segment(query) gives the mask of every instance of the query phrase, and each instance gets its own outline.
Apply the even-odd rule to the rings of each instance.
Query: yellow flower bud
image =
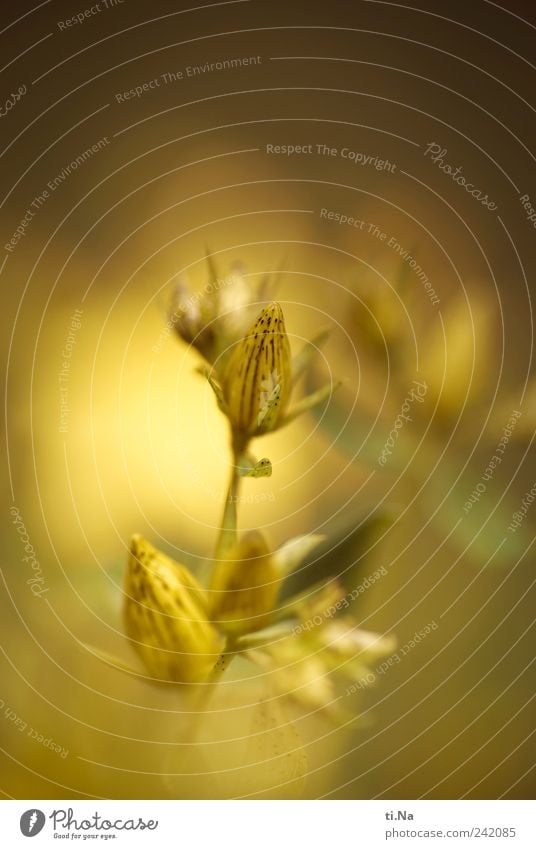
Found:
[[[284,412],[291,392],[291,364],[290,349],[281,305],[272,303],[263,309],[254,324],[238,344],[232,354],[226,367],[222,384],[229,417],[234,429],[249,437],[272,430]]]
[[[250,532],[231,548],[225,560],[215,564],[210,587],[210,604],[211,618],[218,622],[223,630],[236,635],[259,630],[269,623],[273,614],[281,582],[281,577],[270,554],[265,540],[259,532]]]
[[[206,594],[188,570],[155,548],[138,534],[132,538],[125,585],[125,619],[126,631],[136,651],[153,677],[183,683],[194,683],[206,680],[219,658],[224,641],[208,621]]]

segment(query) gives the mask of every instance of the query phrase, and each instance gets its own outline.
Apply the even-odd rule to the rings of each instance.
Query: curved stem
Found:
[[[224,507],[220,531],[216,545],[214,559],[216,563],[224,558],[231,546],[235,543],[237,534],[237,506],[241,479],[238,469],[239,459],[247,447],[248,440],[233,432],[232,447],[232,465],[228,492]],[[235,649],[233,641],[229,639],[225,648],[214,667],[209,679],[196,694],[195,704],[196,714],[190,728],[190,735],[192,740],[197,739],[206,709],[216,687],[233,658]]]
[[[237,522],[237,505],[240,483],[240,478],[237,471],[236,457],[234,457],[233,467],[231,472],[231,476],[221,522],[221,527],[215,551],[215,560],[219,560],[223,558],[226,553],[236,540]]]
[[[239,460],[246,450],[247,446],[247,441],[242,438],[238,438],[236,434],[233,434],[232,449],[232,466],[228,491],[224,507],[221,524],[221,528],[215,550],[215,560],[222,560],[229,548],[236,542],[237,526],[237,506],[241,480],[238,470]]]

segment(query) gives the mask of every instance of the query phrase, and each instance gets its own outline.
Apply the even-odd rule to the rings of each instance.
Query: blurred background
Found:
[[[124,2],[88,6],[53,0],[37,6],[24,2],[2,11],[0,266],[2,290],[5,426],[0,682],[1,791],[6,798],[172,798],[250,795],[346,798],[523,798],[533,796],[534,650],[534,437],[536,394],[532,368],[535,180],[534,9],[531,3],[452,2],[444,13],[430,0],[407,6],[386,2],[270,3],[257,0],[204,4]],[[130,536],[136,531],[201,575],[213,552],[228,474],[228,431],[208,385],[194,370],[200,361],[166,325],[173,280],[180,274],[198,292],[208,281],[206,250],[211,251],[221,280],[239,272],[253,289],[264,275],[282,270],[278,292],[293,350],[324,327],[332,332],[306,388],[315,389],[332,376],[346,381],[329,403],[253,447],[273,460],[272,478],[245,481],[239,519],[242,529],[263,528],[275,545],[299,533],[327,533],[325,556],[293,577],[294,590],[329,574],[341,576],[350,592],[381,567],[383,576],[358,596],[351,610],[364,628],[395,637],[401,648],[432,623],[437,626],[354,700],[360,727],[334,728],[316,717],[293,716],[309,762],[307,780],[298,791],[267,768],[243,776],[262,680],[239,662],[213,702],[201,743],[187,745],[188,712],[180,693],[119,674],[94,657],[87,644],[135,662],[121,630],[122,584]]]

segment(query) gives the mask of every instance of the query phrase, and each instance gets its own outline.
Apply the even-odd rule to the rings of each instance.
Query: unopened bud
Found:
[[[206,594],[188,570],[155,548],[138,534],[132,538],[125,585],[125,619],[126,631],[136,651],[153,677],[183,683],[194,683],[206,680],[218,660],[222,647],[222,639],[208,620]]]
[[[256,631],[268,624],[275,606],[281,581],[264,538],[259,532],[250,532],[231,548],[225,560],[218,563],[214,569],[210,590],[210,607],[212,619],[218,622],[223,630],[235,635]]]
[[[264,308],[251,328],[238,344],[232,354],[226,368],[223,383],[223,388],[229,416],[234,429],[245,435],[252,436],[273,430],[286,408],[291,390],[291,366],[290,349],[281,306],[274,302]]]
[[[212,361],[214,342],[214,334],[213,321],[215,314],[212,302],[204,296],[191,291],[182,281],[178,281],[175,286],[171,315],[171,320],[175,330],[182,340],[192,345],[208,360]]]

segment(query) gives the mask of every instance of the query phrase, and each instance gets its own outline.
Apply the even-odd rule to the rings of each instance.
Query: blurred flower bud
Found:
[[[253,319],[256,311],[252,304],[252,290],[246,279],[241,265],[235,264],[231,270],[231,274],[225,279],[225,283],[219,291],[219,308],[222,323],[225,329],[226,339],[235,341],[245,334]]]
[[[290,348],[285,328],[283,313],[280,305],[274,302],[264,308],[251,328],[238,344],[232,354],[226,367],[223,379],[223,390],[228,409],[228,414],[234,429],[246,436],[258,435],[273,430],[286,408],[291,390],[291,367]]]
[[[222,649],[222,639],[208,621],[205,592],[187,569],[156,549],[138,534],[132,538],[125,585],[125,619],[126,631],[136,651],[153,677],[181,683],[194,683],[206,680],[217,662]]]
[[[187,285],[179,280],[175,285],[173,295],[170,319],[176,332],[182,340],[194,346],[208,361],[212,361],[214,345],[214,333],[213,320],[215,316],[214,304],[204,296],[191,291]]]
[[[247,534],[231,548],[224,561],[217,563],[213,572],[210,590],[210,602],[211,618],[218,622],[222,629],[234,635],[252,632],[260,629],[269,623],[274,610],[281,582],[281,575],[276,567],[263,535],[255,531]]]
[[[348,616],[337,620],[320,617],[318,626],[302,630],[298,627],[294,633],[282,639],[270,641],[250,652],[250,656],[268,673],[272,675],[274,690],[311,709],[323,712],[336,721],[348,721],[353,718],[340,699],[340,685],[354,682],[369,681],[371,672],[378,659],[390,655],[397,648],[394,638],[359,629],[353,619]]]

